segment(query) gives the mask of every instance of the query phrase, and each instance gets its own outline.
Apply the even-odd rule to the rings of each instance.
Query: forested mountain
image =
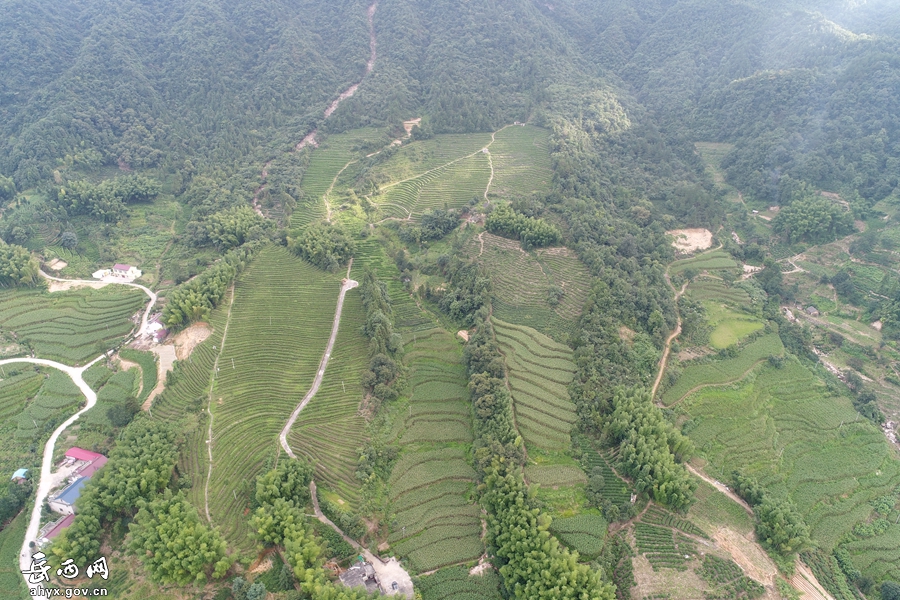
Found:
[[[73,526],[49,547],[84,562],[110,547],[118,579],[110,584],[122,598],[146,598],[146,576],[176,597],[327,600],[364,597],[337,584],[333,566],[349,567],[362,548],[400,556],[427,600],[466,588],[469,597],[616,600],[793,598],[813,578],[836,600],[899,600],[900,468],[895,449],[900,405],[900,228],[900,9],[890,0],[0,0],[0,356],[28,362],[81,343],[79,356],[133,341],[155,310],[178,344],[160,360],[132,348],[118,368],[111,358],[70,376],[99,390],[107,420],[96,409],[59,439],[93,445],[109,455],[106,475],[87,484]],[[27,445],[0,453],[0,465],[24,461],[39,473],[40,444],[76,404],[43,398],[43,376],[16,373],[0,378],[0,423]],[[41,274],[76,280],[125,261],[139,268],[152,303],[112,335],[103,296],[65,296]],[[0,529],[0,548],[21,543],[27,514]],[[148,467],[133,440],[147,437],[163,459]],[[21,509],[24,493],[0,492],[4,516]],[[54,413],[41,432],[30,436],[28,411]],[[175,561],[176,548],[197,546],[207,553]],[[105,488],[131,489],[124,500]]]

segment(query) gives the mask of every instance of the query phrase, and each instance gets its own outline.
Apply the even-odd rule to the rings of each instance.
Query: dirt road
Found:
[[[312,385],[310,389],[292,413],[289,419],[280,434],[280,442],[282,447],[291,458],[297,458],[287,442],[287,435],[301,412],[316,394],[322,382],[338,332],[343,304],[347,291],[360,285],[356,280],[345,279],[342,284],[341,290],[339,295],[331,333]]]
[[[103,354],[82,367],[70,367],[50,360],[29,358],[16,358],[0,360],[0,366],[15,363],[29,363],[53,368],[62,371],[68,375],[86,398],[86,405],[56,428],[45,444],[40,475],[32,512],[26,531],[19,559],[20,568],[23,572],[31,567],[32,543],[36,541],[40,526],[42,508],[49,493],[59,482],[52,471],[55,444],[63,431],[70,426],[97,403],[97,395],[84,380],[82,374],[92,365],[107,355]],[[39,595],[44,584],[30,584],[25,576],[26,585],[30,588],[32,596]]]
[[[681,333],[682,327],[681,318],[676,309],[677,319],[676,327],[671,334],[667,338],[662,356],[659,365],[659,369],[651,391],[651,399],[655,396],[665,370],[670,353],[672,341]],[[685,282],[680,291],[676,292],[675,297],[676,307],[678,300],[684,293],[689,282]],[[670,287],[673,287],[669,278],[668,273],[666,273],[665,278]]]

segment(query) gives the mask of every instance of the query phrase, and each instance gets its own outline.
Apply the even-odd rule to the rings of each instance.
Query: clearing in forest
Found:
[[[410,370],[409,407],[398,409],[398,424],[404,427],[397,440],[402,450],[390,478],[391,509],[395,515],[390,541],[396,551],[407,558],[415,569],[421,572],[478,558],[484,551],[481,535],[480,508],[469,500],[476,475],[466,459],[464,447],[473,441],[471,409],[468,401],[467,378],[459,343],[446,330],[435,328],[427,331],[409,332],[405,335],[405,362]]]
[[[569,397],[567,387],[574,375],[575,367],[570,349],[529,327],[512,325],[494,318],[493,322],[496,338],[507,365],[509,385],[512,395],[516,424],[525,441],[527,447],[533,447],[546,451],[565,452],[571,445],[570,432],[575,419],[575,407]]]
[[[329,336],[340,285],[340,276],[324,273],[281,248],[269,247],[262,250],[236,283],[228,333],[220,352],[212,397],[212,475],[209,484],[209,509],[213,522],[220,527],[230,543],[246,550],[253,546],[245,511],[249,507],[253,481],[267,456],[272,456],[278,447],[278,435],[292,410],[310,387]],[[352,441],[350,452],[355,452],[357,441]]]

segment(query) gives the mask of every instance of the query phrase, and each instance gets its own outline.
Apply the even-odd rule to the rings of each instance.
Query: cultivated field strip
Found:
[[[575,419],[575,408],[568,396],[566,386],[573,379],[575,369],[571,349],[528,327],[512,325],[494,318],[494,329],[497,341],[506,361],[509,383],[512,394],[516,423],[527,445],[533,445],[544,450],[566,450],[570,445],[570,431]]]
[[[406,556],[416,570],[423,571],[476,558],[485,550],[479,537],[481,532],[480,512],[477,506],[467,502],[467,495],[474,482],[475,472],[467,462],[462,448],[447,447],[434,450],[405,452],[395,466],[389,482],[392,499],[396,508],[397,524],[390,538],[392,545],[401,555]]]
[[[444,329],[433,328],[428,330],[405,331],[403,335],[405,348],[404,361],[409,369],[409,404],[398,440],[402,455],[393,468],[389,483],[394,520],[389,540],[396,551],[407,558],[416,570],[425,571],[478,558],[484,551],[481,534],[480,509],[469,500],[476,476],[465,455],[465,445],[473,440],[471,409],[468,402],[467,379],[460,344]]]
[[[579,553],[583,559],[599,555],[602,550],[606,536],[608,524],[602,516],[588,513],[565,518],[558,518],[553,520],[549,530],[564,544]]]
[[[360,383],[360,375],[367,365],[368,340],[361,331],[366,318],[358,290],[350,290],[345,297],[340,326],[323,381],[316,395],[304,409],[290,431],[289,442],[291,448],[316,466],[316,481],[319,486],[330,488],[353,506],[358,499],[358,481],[355,475],[359,450],[365,443],[365,421],[359,411],[363,390]]]
[[[699,300],[722,300],[730,302],[739,307],[750,305],[750,297],[744,289],[734,286],[730,287],[726,286],[723,282],[715,279],[701,278],[693,282],[688,286],[687,291],[691,296]]]
[[[373,174],[376,178],[392,182],[396,182],[414,178],[459,159],[478,152],[489,144],[491,140],[490,134],[445,134],[426,140],[417,141],[403,146],[392,156],[380,165],[373,167]]]
[[[54,293],[26,290],[0,290],[0,327],[8,336],[12,331],[20,343],[27,342],[35,351],[37,357],[61,361],[67,364],[78,364],[100,353],[114,340],[128,335],[136,325],[131,318],[140,312],[146,301],[144,293],[139,290],[122,286],[108,286],[102,289],[86,288]]]
[[[528,125],[522,126],[514,125],[503,129],[495,134],[495,141],[490,147],[494,170],[494,178],[492,182],[490,193],[503,197],[513,198],[530,194],[549,192],[553,175],[549,150],[549,130]]]
[[[486,154],[478,153],[432,170],[408,180],[384,188],[372,200],[381,207],[385,216],[400,218],[418,217],[425,212],[439,208],[459,208],[465,205],[471,200],[482,196],[490,176],[490,167]]]
[[[434,326],[433,322],[423,313],[400,281],[400,274],[393,260],[386,256],[384,249],[376,239],[370,237],[359,242],[350,277],[360,281],[366,268],[370,268],[376,273],[377,277],[387,285],[391,301],[395,327],[407,331],[415,331],[429,329]]]
[[[783,354],[784,348],[777,333],[770,333],[762,336],[748,343],[740,352],[737,357],[714,361],[685,367],[682,374],[674,384],[665,391],[661,398],[662,404],[669,406],[681,400],[692,391],[702,386],[719,385],[738,380],[758,362],[772,355],[779,356]]]
[[[590,276],[586,268],[573,253],[564,248],[540,249],[532,253],[523,251],[519,242],[485,232],[470,240],[465,250],[468,255],[481,261],[490,275],[494,291],[494,314],[503,321],[529,326],[559,341],[565,341],[573,329],[588,296]],[[564,292],[556,306],[550,306],[551,289],[555,286]]]
[[[699,271],[708,271],[713,272],[726,269],[735,269],[739,266],[726,251],[719,249],[715,249],[699,254],[693,257],[673,262],[668,271],[673,274],[679,274],[690,268]]]
[[[324,273],[281,248],[270,247],[261,251],[237,282],[228,333],[219,359],[212,399],[213,425],[212,448],[213,464],[209,492],[209,508],[213,520],[232,544],[248,547],[251,542],[244,512],[249,505],[251,491],[245,482],[252,482],[266,457],[274,454],[278,447],[278,436],[288,416],[310,386],[329,335],[340,284],[339,276]]]
[[[577,435],[575,439],[582,452],[582,463],[586,465],[589,473],[596,468],[600,469],[604,482],[602,490],[602,496],[608,499],[618,506],[630,500],[631,493],[627,483],[617,475],[611,466],[611,461],[605,456],[597,452],[588,438],[582,435]]]
[[[369,140],[378,140],[379,132],[373,129],[360,129],[339,134],[329,135],[321,145],[311,152],[309,164],[299,184],[304,194],[291,218],[291,226],[301,226],[325,217],[326,210],[323,198],[340,171],[351,161],[364,156],[360,145]]]
[[[900,465],[893,459],[880,430],[858,415],[847,398],[832,396],[821,382],[805,367],[792,360],[779,369],[764,364],[742,384],[729,389],[703,390],[690,398],[689,412],[699,425],[689,435],[710,461],[709,472],[721,478],[736,468],[757,477],[761,483],[779,494],[789,495],[803,513],[814,539],[825,547],[831,547],[858,522],[868,519],[872,513],[871,500],[892,492],[900,483]],[[895,561],[900,560],[900,550],[896,550]]]

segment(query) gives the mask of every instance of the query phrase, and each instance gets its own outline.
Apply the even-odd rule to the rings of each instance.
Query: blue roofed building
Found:
[[[50,508],[55,511],[64,514],[74,514],[74,505],[88,479],[87,477],[79,477],[49,501]]]
[[[16,470],[14,474],[12,475],[11,480],[16,481],[20,483],[25,480],[29,469],[23,468],[19,468],[21,469]]]

